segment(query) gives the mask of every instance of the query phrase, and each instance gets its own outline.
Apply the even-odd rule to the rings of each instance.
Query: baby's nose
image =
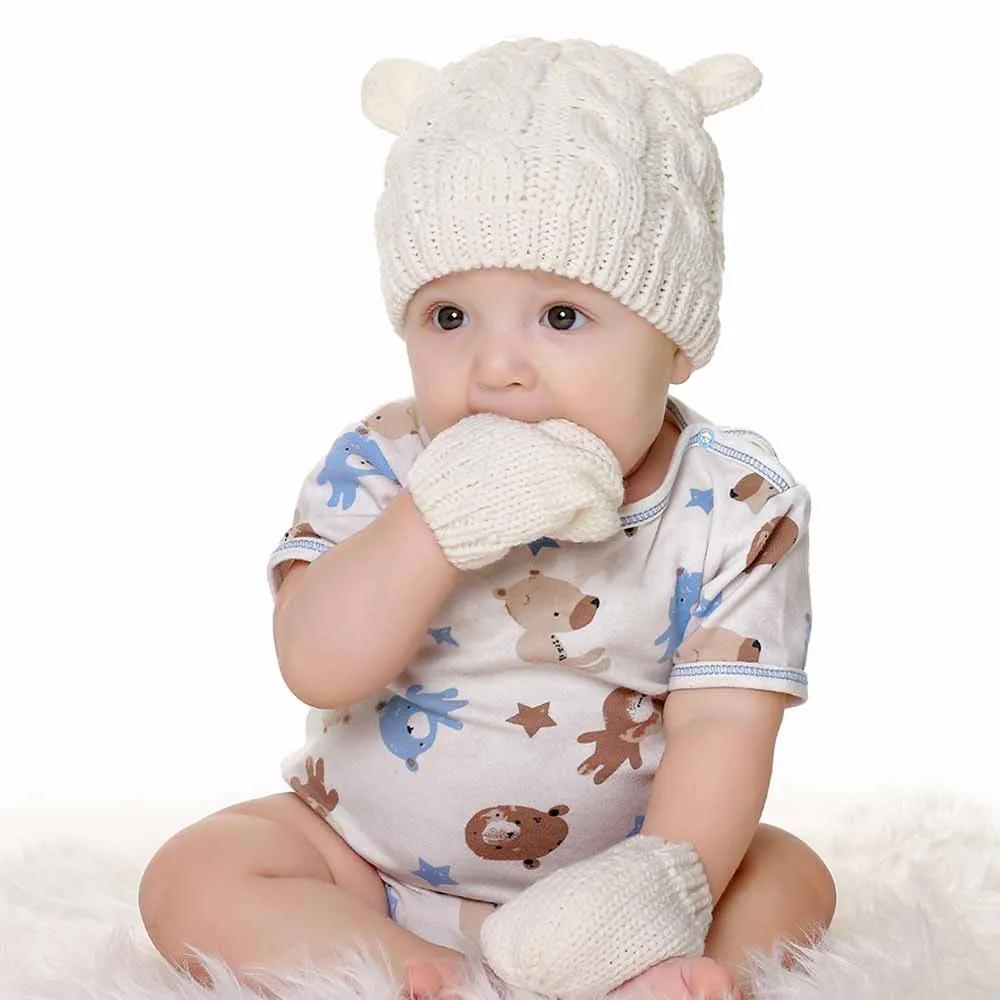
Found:
[[[516,332],[492,331],[481,331],[476,346],[475,377],[478,387],[488,390],[501,390],[511,388],[532,388],[537,380],[531,358],[530,346]]]

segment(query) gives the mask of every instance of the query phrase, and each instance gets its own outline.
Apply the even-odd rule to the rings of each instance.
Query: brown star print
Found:
[[[540,728],[556,726],[556,722],[552,720],[548,713],[550,703],[546,702],[540,705],[531,707],[518,702],[518,713],[504,721],[522,726],[529,737],[533,737]]]

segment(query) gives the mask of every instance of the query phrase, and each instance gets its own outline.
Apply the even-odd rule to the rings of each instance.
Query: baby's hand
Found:
[[[527,423],[491,414],[478,414],[466,418],[437,435],[411,466],[409,486],[411,495],[451,563],[460,569],[480,568],[501,559],[514,545],[526,544],[543,536],[575,542],[599,541],[611,536],[620,526],[618,511],[624,495],[621,467],[613,453],[603,441],[585,429],[564,419]]]
[[[572,863],[545,876],[496,909],[485,919],[479,935],[484,958],[499,976],[513,986],[548,995],[603,994],[671,957],[702,955],[712,912],[712,898],[703,864],[690,842],[672,844],[658,837],[638,834],[594,855]]]

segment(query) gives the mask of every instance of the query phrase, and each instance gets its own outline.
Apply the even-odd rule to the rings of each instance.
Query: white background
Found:
[[[765,85],[750,102],[707,120],[725,165],[727,258],[722,337],[715,359],[676,393],[702,414],[763,433],[813,496],[811,701],[789,713],[778,746],[774,794],[851,795],[868,789],[934,787],[999,802],[998,739],[996,308],[997,179],[992,34],[971,3],[553,3],[361,5],[310,2],[34,3],[0,7],[0,422],[2,446],[0,617],[0,793],[7,822],[171,808],[186,818],[281,789],[277,762],[300,741],[305,710],[283,686],[274,657],[265,560],[288,524],[301,481],[342,425],[410,388],[403,349],[383,314],[372,221],[391,138],[362,117],[359,84],[376,59],[400,55],[440,66],[506,36],[581,37],[635,48],[673,70],[715,52],[740,51],[761,66]]]

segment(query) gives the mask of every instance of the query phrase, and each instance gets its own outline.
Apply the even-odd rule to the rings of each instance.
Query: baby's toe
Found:
[[[406,962],[403,977],[404,991],[410,996],[416,998],[432,997],[438,993],[442,985],[440,975],[430,962]]]
[[[415,960],[405,963],[404,986],[413,998],[427,998],[436,997],[444,988],[458,985],[461,980],[461,971],[451,963],[443,960],[419,961]]]
[[[708,957],[701,957],[682,961],[682,974],[693,997],[698,998],[703,995],[711,1000],[721,1000],[736,988],[731,974],[721,965]]]
[[[712,959],[703,957],[670,959],[652,967],[620,988],[623,999],[643,996],[661,1000],[724,1000],[734,988],[734,982],[727,970]],[[738,994],[733,994],[733,1000],[739,1000]]]

